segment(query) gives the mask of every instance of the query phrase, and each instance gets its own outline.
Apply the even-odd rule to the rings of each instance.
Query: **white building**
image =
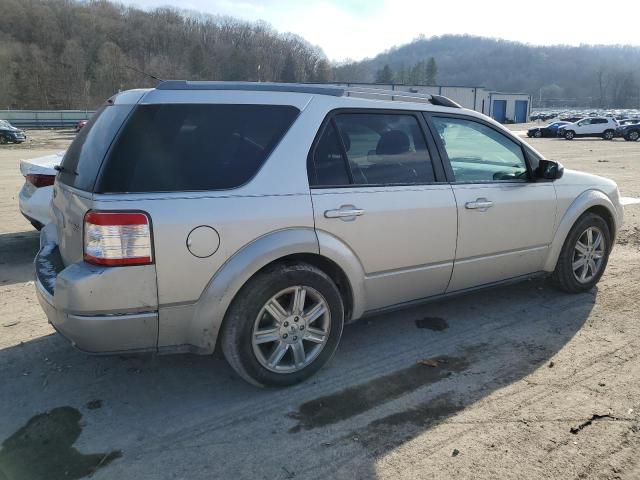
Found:
[[[336,85],[370,88],[379,88],[402,92],[433,94],[442,95],[453,100],[466,108],[475,110],[493,118],[502,123],[526,123],[529,119],[531,108],[531,95],[523,93],[508,93],[491,91],[484,87],[446,86],[400,85],[394,84],[339,83]]]

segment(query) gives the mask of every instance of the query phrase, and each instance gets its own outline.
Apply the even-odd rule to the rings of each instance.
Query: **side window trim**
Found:
[[[439,147],[432,134],[422,112],[418,110],[410,110],[371,108],[338,108],[328,112],[320,126],[309,151],[307,159],[307,169],[312,168],[313,172],[307,176],[314,179],[314,184],[309,183],[309,189],[350,188],[360,188],[434,185],[446,183],[450,183],[446,170],[444,159],[441,154]],[[435,182],[404,184],[353,184],[353,176],[350,164],[346,156],[346,150],[341,136],[335,122],[335,116],[342,114],[373,114],[408,115],[414,117],[418,124],[424,139],[434,172]],[[352,183],[348,185],[332,186],[317,185],[317,175],[315,161],[315,155],[318,144],[328,126],[332,126],[338,135],[342,155],[347,167],[347,172]]]
[[[349,160],[348,161],[347,150],[345,144],[335,119],[335,115],[330,118],[330,124],[333,129],[338,141],[340,147],[340,151],[345,167],[349,181],[350,186],[355,184],[353,174]],[[314,155],[315,158],[315,152]]]
[[[490,123],[478,118],[461,114],[457,114],[434,112],[423,112],[423,116],[430,131],[435,140],[447,177],[448,182],[452,184],[512,184],[532,183],[534,177],[533,172],[526,149],[520,140],[509,137]],[[526,180],[500,181],[500,180],[480,182],[464,182],[456,181],[452,166],[442,140],[436,130],[432,120],[432,116],[444,118],[449,118],[460,119],[475,122],[487,127],[498,133],[507,139],[513,142],[520,147],[527,171],[528,179]]]

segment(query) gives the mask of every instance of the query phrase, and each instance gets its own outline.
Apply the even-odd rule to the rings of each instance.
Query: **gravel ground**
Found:
[[[346,328],[339,351],[329,366],[305,384],[284,390],[257,390],[237,378],[219,355],[209,358],[189,355],[90,357],[76,351],[50,328],[35,298],[30,263],[38,246],[38,235],[17,211],[17,192],[23,180],[18,171],[19,160],[63,150],[72,136],[68,132],[30,131],[28,144],[0,147],[0,425],[0,479],[76,479],[89,474],[98,479],[325,478],[487,478],[608,478],[640,479],[640,206],[628,206],[624,225],[602,281],[592,292],[573,296],[557,292],[543,279],[491,290],[359,322]],[[640,197],[640,142],[540,139],[529,142],[539,151],[571,168],[605,175],[617,181],[624,196]],[[516,125],[510,128],[521,132],[526,126]]]

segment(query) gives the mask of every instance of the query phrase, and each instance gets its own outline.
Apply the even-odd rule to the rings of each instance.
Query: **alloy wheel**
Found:
[[[628,138],[632,141],[637,141],[640,137],[640,132],[636,131],[631,131],[633,132],[629,133]]]
[[[600,271],[603,264],[606,251],[606,240],[602,231],[598,227],[592,226],[586,229],[578,238],[574,247],[572,266],[573,273],[576,279],[581,283],[589,283]]]
[[[310,287],[298,285],[280,291],[268,300],[261,309],[254,323],[252,331],[252,349],[259,363],[268,370],[278,373],[291,373],[301,370],[313,362],[324,348],[329,338],[331,323],[330,309],[326,300],[318,291]]]

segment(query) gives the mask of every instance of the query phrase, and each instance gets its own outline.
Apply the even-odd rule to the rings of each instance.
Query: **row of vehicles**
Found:
[[[589,117],[583,118],[575,122],[561,121],[555,121],[545,126],[536,127],[530,128],[527,132],[528,138],[559,137],[571,140],[575,138],[588,137],[599,137],[605,140],[612,140],[617,137],[623,138],[627,141],[637,141],[640,137],[640,118],[629,118],[619,120],[613,117]]]
[[[572,110],[533,110],[530,116],[530,121],[541,121],[558,120],[562,121],[575,122],[583,118],[590,117],[601,117],[628,118],[633,118],[640,117],[640,110],[636,109],[617,109],[613,110],[599,109],[590,110],[586,109],[574,109]]]
[[[539,274],[552,276],[558,288],[573,293],[588,291],[600,280],[624,215],[616,183],[604,178],[567,169],[542,155],[496,121],[438,95],[393,98],[389,91],[295,84],[165,81],[150,89],[121,92],[108,101],[81,130],[55,170],[50,204],[51,222],[42,228],[40,250],[35,260],[36,291],[50,323],[80,350],[99,353],[146,352],[211,354],[219,348],[240,377],[258,386],[287,386],[303,381],[321,368],[336,352],[344,324],[365,316]]]

